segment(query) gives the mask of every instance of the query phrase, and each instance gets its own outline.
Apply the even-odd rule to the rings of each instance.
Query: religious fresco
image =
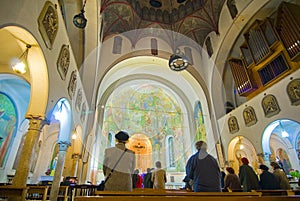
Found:
[[[174,136],[174,141],[172,146],[176,149],[176,152],[180,153],[184,152],[182,143],[183,117],[182,111],[175,98],[165,89],[159,86],[148,84],[139,84],[135,85],[126,86],[126,88],[118,89],[114,90],[114,92],[109,98],[105,106],[103,126],[102,129],[102,135],[107,139],[110,132],[115,133],[121,130],[126,130],[131,135],[138,133],[145,134],[151,142],[152,148],[152,157],[153,161],[160,160],[164,160],[167,136]],[[180,165],[173,163],[181,163],[181,160],[178,155],[177,158],[172,158],[172,167],[176,166],[182,169]]]
[[[1,101],[0,110],[0,132],[1,130],[0,137],[0,167],[4,167],[6,161],[10,150],[12,146],[13,141],[16,134],[16,124],[17,114],[15,106],[11,99],[9,97],[2,93],[0,93],[0,103]]]
[[[194,117],[196,132],[196,141],[197,141],[201,140],[206,141],[206,131],[204,122],[204,118],[202,108],[201,102],[199,101],[198,100],[195,104],[194,113]]]
[[[126,130],[130,133],[134,133],[139,132],[152,134],[154,144],[159,143],[161,136],[160,134],[168,135],[181,134],[182,120],[182,114],[181,109],[169,94],[161,88],[150,85],[145,85],[137,89],[133,86],[122,90],[122,92],[115,93],[106,104],[105,109],[104,130],[108,132],[111,131],[116,132],[119,130]]]

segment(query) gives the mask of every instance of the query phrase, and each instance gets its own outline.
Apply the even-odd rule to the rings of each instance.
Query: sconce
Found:
[[[73,23],[76,27],[81,28],[82,28],[82,29],[86,27],[87,21],[87,20],[84,15],[85,10],[84,9],[86,2],[86,0],[85,1],[81,10],[81,13],[78,14],[74,16],[73,21]]]
[[[170,66],[171,70],[176,71],[181,71],[187,68],[189,64],[188,60],[184,54],[185,53],[181,52],[179,48],[177,48],[174,54],[171,55],[169,61],[169,68]]]
[[[17,73],[24,74],[26,73],[26,68],[28,67],[27,60],[29,50],[31,47],[31,45],[27,44],[26,45],[26,49],[21,55],[19,58],[16,58],[12,60],[11,65],[12,69]]]

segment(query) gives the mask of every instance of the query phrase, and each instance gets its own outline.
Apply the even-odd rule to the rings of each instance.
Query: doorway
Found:
[[[142,134],[138,133],[140,134],[135,134],[129,138],[128,148],[135,152],[136,156],[136,168],[134,169],[138,169],[140,173],[141,172],[146,172],[147,168],[149,168],[153,167],[152,160],[152,144],[148,137],[144,134]]]

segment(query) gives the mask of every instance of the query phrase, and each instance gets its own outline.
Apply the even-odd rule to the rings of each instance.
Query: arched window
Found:
[[[190,64],[193,65],[193,61],[192,52],[191,48],[187,47],[184,48],[184,53],[186,57],[187,57]]]
[[[167,167],[172,169],[176,167],[175,165],[175,161],[174,144],[174,137],[172,136],[168,136],[166,139],[166,151],[167,157],[166,155],[167,161]]]
[[[205,42],[206,48],[207,48],[207,52],[210,58],[212,56],[213,52],[213,50],[210,37],[208,37]]]
[[[235,4],[235,0],[227,0],[227,6],[229,10],[230,14],[233,20],[235,18],[238,12],[237,8]]]
[[[158,55],[158,47],[157,40],[155,38],[151,38],[151,54],[154,55]]]
[[[114,142],[115,142],[113,137],[114,135],[114,134],[111,130],[108,134],[107,146],[109,147],[113,147],[114,146]]]
[[[113,54],[121,54],[122,44],[122,38],[119,36],[115,36],[117,37],[114,37]]]

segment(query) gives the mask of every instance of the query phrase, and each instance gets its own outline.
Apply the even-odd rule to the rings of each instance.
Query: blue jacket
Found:
[[[217,160],[212,156],[205,151],[201,150],[190,157],[187,163],[186,167],[186,171],[187,177],[193,180],[194,184],[194,191],[197,192],[220,192],[221,190],[221,175],[219,166]]]

